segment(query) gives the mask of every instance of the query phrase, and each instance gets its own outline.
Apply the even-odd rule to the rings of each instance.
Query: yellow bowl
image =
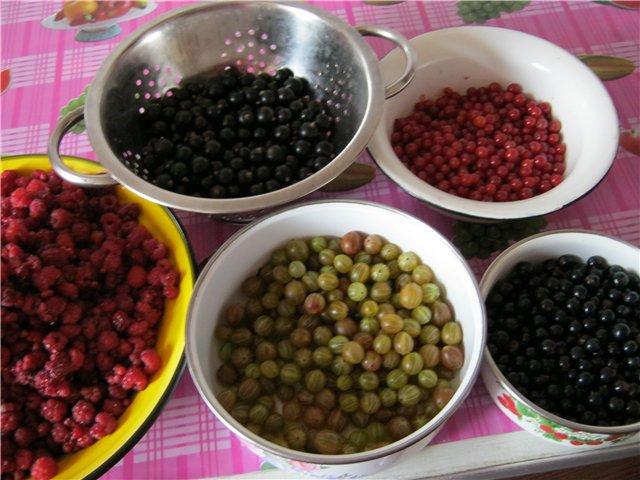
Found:
[[[116,185],[115,189],[119,199],[124,202],[136,202],[141,208],[139,222],[147,228],[155,238],[163,242],[170,251],[170,260],[180,273],[180,291],[177,298],[166,302],[164,318],[161,323],[155,348],[162,360],[162,367],[152,378],[146,389],[136,394],[131,404],[118,420],[118,427],[115,432],[101,439],[91,446],[76,453],[62,457],[59,461],[59,472],[55,479],[67,479],[96,478],[113,466],[142,436],[154,422],[181,375],[184,365],[185,329],[189,301],[192,293],[196,273],[194,259],[186,236],[179,222],[169,210],[144,199],[122,187]],[[47,155],[22,155],[1,158],[0,171],[16,170],[24,175],[36,170],[52,170]],[[103,171],[99,164],[78,158],[66,157],[65,162],[71,167],[84,173],[97,173]]]

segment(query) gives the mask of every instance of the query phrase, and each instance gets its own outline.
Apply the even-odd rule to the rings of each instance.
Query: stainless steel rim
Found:
[[[341,465],[363,462],[394,454],[411,446],[423,439],[447,421],[466,399],[474,385],[482,364],[481,358],[467,374],[471,380],[466,385],[456,403],[452,404],[448,414],[439,418],[434,422],[430,422],[407,437],[382,448],[355,454],[328,455],[312,454],[281,447],[262,438],[242,426],[225,411],[215,397],[210,399],[202,386],[201,376],[194,366],[196,359],[189,340],[189,333],[192,322],[192,312],[194,301],[205,280],[207,273],[220,255],[233,246],[236,240],[255,226],[271,218],[287,211],[312,205],[346,203],[370,206],[384,209],[420,222],[430,229],[448,245],[456,257],[460,260],[471,279],[479,299],[483,321],[479,331],[481,345],[485,345],[487,332],[486,311],[479,285],[467,262],[461,254],[445,236],[419,218],[393,207],[373,202],[356,200],[326,200],[308,202],[278,210],[265,216],[236,232],[212,255],[198,276],[189,305],[186,328],[186,354],[188,368],[200,395],[213,413],[231,430],[243,440],[275,455],[298,461],[320,464]]]
[[[498,368],[489,351],[488,347],[484,347],[484,358],[500,385],[512,395],[541,416],[545,417],[565,427],[572,429],[601,434],[621,434],[632,433],[640,430],[640,422],[620,426],[610,427],[603,427],[584,424],[567,420],[559,416],[539,407],[521,394],[506,378]],[[567,233],[580,233],[603,237],[620,243],[638,250],[638,248],[630,243],[607,234],[581,229],[563,229],[539,233],[526,238],[515,243],[501,253],[490,265],[485,272],[480,282],[480,290],[484,302],[484,296],[482,293],[488,274],[495,270],[498,262],[511,252],[528,242],[541,237]]]
[[[285,3],[288,8],[302,9],[317,16],[350,39],[356,45],[361,61],[367,66],[367,83],[370,93],[362,122],[352,139],[335,159],[328,166],[306,179],[274,192],[255,196],[233,199],[210,199],[187,196],[164,190],[142,179],[128,169],[111,150],[105,138],[105,134],[100,119],[100,104],[103,88],[113,69],[117,67],[118,59],[127,49],[144,35],[161,23],[202,9],[211,8],[211,4],[204,3],[178,9],[161,16],[133,33],[110,54],[99,69],[89,89],[85,109],[87,132],[96,153],[113,178],[143,197],[170,207],[202,213],[221,214],[232,214],[256,210],[256,206],[265,209],[293,201],[320,188],[344,171],[364,148],[372,135],[383,111],[384,88],[378,66],[378,60],[366,42],[356,30],[337,17],[304,3]],[[410,55],[407,61],[411,71],[390,87],[401,90],[411,79],[415,65]],[[382,29],[376,33],[396,41],[392,32]],[[398,44],[406,51],[411,51],[411,47],[405,41]],[[238,3],[228,0],[216,2],[215,6]]]

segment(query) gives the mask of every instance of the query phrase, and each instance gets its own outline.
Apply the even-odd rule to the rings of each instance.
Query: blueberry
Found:
[[[161,188],[167,189],[172,187],[174,183],[173,180],[170,175],[166,174],[161,174],[156,177],[154,181],[155,185]]]
[[[221,185],[215,185],[209,189],[209,196],[213,198],[223,198],[227,196],[227,191],[225,187]]]
[[[259,124],[266,125],[271,124],[275,118],[275,114],[273,109],[267,106],[263,106],[258,109],[257,116],[257,120]]]
[[[267,192],[271,192],[277,190],[281,188],[281,183],[274,179],[270,179],[265,182],[265,189]]]
[[[256,183],[251,185],[249,189],[249,194],[253,196],[254,195],[259,195],[265,193],[265,189],[264,185],[261,181],[260,183]]]
[[[276,92],[272,90],[263,90],[259,92],[259,100],[261,104],[266,105],[274,105],[277,101],[278,97]]]
[[[625,323],[616,323],[611,330],[611,334],[614,339],[619,340],[623,340],[627,338],[630,334],[630,327]]]
[[[608,402],[607,406],[609,410],[615,412],[619,412],[623,410],[625,406],[624,400],[623,400],[619,397],[611,397]]]
[[[182,162],[176,162],[171,166],[170,171],[171,175],[176,179],[181,179],[189,174],[189,170],[186,164]]]
[[[607,261],[601,256],[595,256],[589,257],[586,262],[587,266],[601,269],[605,269],[609,266],[608,265]]]
[[[243,185],[250,184],[254,181],[254,176],[252,171],[248,169],[243,169],[239,171],[238,170],[237,177],[238,183]]]
[[[255,116],[252,110],[251,110],[246,109],[239,113],[238,118],[238,122],[240,125],[247,126],[252,126],[255,121]]]
[[[332,119],[330,116],[323,113],[321,113],[316,116],[315,121],[316,125],[320,131],[328,131],[330,128],[332,123]]]
[[[221,183],[226,184],[230,184],[234,179],[234,170],[228,167],[223,167],[218,173],[218,178]]]
[[[281,146],[277,145],[271,145],[266,151],[266,159],[270,162],[280,162],[284,157],[284,150]]]
[[[233,169],[237,171],[243,168],[245,164],[244,160],[240,157],[235,157],[229,162],[229,166]]]
[[[236,136],[235,132],[230,128],[222,128],[219,133],[219,139],[226,143],[231,143],[235,140]]]

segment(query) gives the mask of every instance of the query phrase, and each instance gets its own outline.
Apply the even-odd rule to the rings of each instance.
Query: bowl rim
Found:
[[[486,309],[477,279],[466,260],[454,245],[439,231],[418,217],[388,205],[362,200],[340,199],[331,199],[305,202],[284,208],[266,215],[244,227],[228,238],[222,246],[210,256],[198,276],[189,305],[186,327],[186,354],[188,369],[202,399],[220,421],[243,441],[259,448],[273,455],[291,460],[324,465],[344,465],[361,463],[396,454],[416,444],[438,430],[458,409],[462,405],[474,386],[481,370],[483,353],[486,343],[487,332]],[[479,301],[478,305],[481,316],[476,334],[480,339],[480,349],[476,359],[475,365],[471,364],[466,376],[470,379],[464,388],[455,391],[462,391],[457,401],[446,405],[450,409],[436,421],[431,421],[408,436],[382,447],[365,452],[350,454],[327,455],[304,452],[282,447],[255,434],[240,424],[218,404],[215,394],[212,402],[208,397],[195,365],[198,360],[192,346],[190,331],[195,323],[192,315],[195,300],[207,277],[207,273],[221,254],[233,247],[235,241],[260,223],[292,210],[318,205],[332,205],[335,204],[363,205],[384,210],[420,223],[429,229],[447,245],[466,271],[471,281]],[[414,435],[409,441],[402,441]]]
[[[147,432],[155,422],[174,391],[185,369],[186,363],[185,349],[186,345],[185,340],[178,363],[162,394],[151,411],[143,422],[115,452],[94,467],[84,478],[93,480],[99,478],[110,469],[130,451]],[[156,205],[163,210],[175,228],[183,243],[188,254],[189,266],[195,277],[197,270],[193,248],[189,241],[184,226],[177,216],[168,208],[161,205]],[[49,156],[45,153],[35,153],[33,154],[0,155],[0,165],[17,160],[24,160],[40,156],[45,161]],[[69,159],[79,163],[84,163],[99,167],[100,164],[81,157],[70,155],[64,155],[62,159]],[[122,185],[115,185],[120,187],[126,188]],[[74,454],[65,454],[65,456]],[[10,164],[7,169],[11,168]],[[49,171],[53,171],[50,167]]]
[[[603,83],[594,72],[570,52],[560,46],[541,37],[517,30],[501,27],[473,25],[446,28],[427,32],[414,37],[409,40],[418,53],[423,49],[417,43],[452,32],[477,31],[487,33],[510,34],[535,41],[571,59],[575,67],[581,70],[595,81],[594,85],[602,98],[608,101],[606,114],[611,116],[611,125],[615,125],[615,138],[611,143],[608,165],[599,178],[583,192],[577,195],[572,193],[566,201],[559,201],[551,207],[538,208],[535,212],[519,211],[523,213],[503,214],[501,206],[523,205],[541,196],[539,195],[528,199],[505,202],[488,202],[465,199],[443,192],[424,182],[415,188],[408,185],[405,176],[391,170],[388,166],[402,163],[393,150],[390,156],[379,151],[382,145],[391,144],[384,130],[382,120],[386,115],[386,110],[382,112],[382,117],[367,147],[367,151],[385,175],[411,196],[425,203],[430,207],[448,215],[475,221],[498,221],[524,218],[549,214],[563,209],[583,198],[600,185],[612,169],[618,150],[620,132],[618,127],[619,121],[617,111],[609,93]],[[470,213],[467,208],[480,207],[488,204],[487,211]],[[380,60],[381,70],[384,71],[384,62],[398,49],[393,49]],[[465,203],[458,208],[451,208],[450,203],[451,198]],[[441,201],[433,198],[436,192],[445,196]],[[385,105],[398,99],[390,98],[385,100]],[[412,172],[402,165],[408,175],[415,176]],[[425,63],[419,63],[416,68],[417,72]]]
[[[383,111],[385,94],[377,57],[362,35],[356,29],[341,18],[331,13],[304,2],[287,1],[281,2],[229,0],[219,0],[215,2],[202,2],[170,10],[136,29],[122,40],[105,59],[96,73],[87,94],[84,111],[87,134],[100,162],[113,178],[143,198],[163,205],[188,211],[220,215],[227,214],[239,214],[255,211],[256,204],[262,209],[274,207],[293,201],[320,189],[349,167],[363,151],[374,133]],[[107,139],[105,126],[100,122],[104,86],[117,67],[121,56],[153,30],[180,17],[194,15],[201,11],[243,6],[266,8],[294,9],[312,14],[345,36],[357,51],[357,56],[366,74],[365,83],[369,92],[365,109],[356,130],[344,147],[327,166],[306,178],[278,190],[253,196],[221,199],[205,198],[179,194],[159,187],[143,179],[131,171],[112,150]]]
[[[584,424],[567,420],[540,407],[519,392],[507,379],[497,366],[487,346],[485,346],[483,356],[485,361],[502,388],[539,415],[567,428],[591,433],[604,434],[625,434],[640,431],[640,421],[631,424],[607,427]],[[640,253],[640,249],[627,241],[603,233],[582,229],[557,229],[559,230],[546,231],[530,236],[515,243],[503,251],[499,256],[494,259],[484,273],[480,281],[480,291],[485,302],[485,296],[482,291],[490,289],[486,279],[488,275],[497,269],[506,256],[517,250],[525,244],[542,237],[577,233],[590,235],[596,237],[602,237],[628,247],[632,247]]]

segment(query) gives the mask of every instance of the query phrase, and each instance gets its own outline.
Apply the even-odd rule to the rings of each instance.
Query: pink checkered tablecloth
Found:
[[[0,152],[4,155],[45,152],[49,133],[55,124],[62,106],[81,93],[107,55],[126,34],[160,14],[183,4],[179,2],[161,2],[147,15],[121,24],[122,33],[110,39],[78,42],[75,30],[54,30],[43,27],[42,21],[60,8],[61,1],[3,1],[1,5],[1,58],[3,93],[0,98],[2,123]],[[261,461],[240,443],[214,416],[199,397],[189,374],[185,373],[172,397],[155,423],[137,445],[106,474],[103,478],[197,478],[255,471],[261,468]],[[618,7],[631,2],[534,2],[517,12],[507,14],[486,24],[519,30],[545,38],[576,54],[592,53],[625,58],[639,65],[640,11]],[[590,195],[562,211],[548,216],[549,228],[582,228],[605,232],[640,246],[640,161],[637,142],[625,132],[625,149],[620,148],[615,164],[606,178]],[[424,2],[409,1],[387,6],[344,1],[336,2],[322,1],[315,4],[332,12],[352,24],[374,24],[394,28],[410,38],[428,31],[464,24],[454,1]],[[518,430],[494,406],[482,386],[477,385],[468,399],[445,426],[434,442],[440,443]],[[405,193],[378,171],[375,180],[359,189],[339,194],[316,193],[311,198],[358,198],[389,204],[418,216],[451,237],[453,222]],[[637,129],[640,123],[640,73],[636,70],[622,78],[605,83],[618,110],[621,132]],[[212,220],[204,215],[180,213],[199,260],[213,251],[239,227]],[[64,153],[94,158],[86,135],[68,135],[63,144]],[[471,264],[477,274],[481,274],[489,261],[473,260]],[[377,42],[373,45],[380,56],[388,46]],[[372,163],[367,153],[363,153],[359,161]]]

